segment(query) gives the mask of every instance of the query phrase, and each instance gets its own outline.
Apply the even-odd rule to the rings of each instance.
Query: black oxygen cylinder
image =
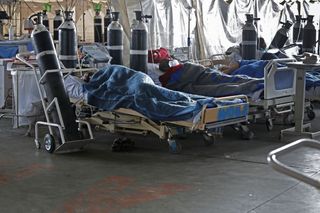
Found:
[[[63,18],[61,14],[61,10],[57,10],[55,11],[56,15],[54,18],[53,22],[54,28],[54,35],[53,37],[54,41],[58,41],[59,39],[59,28],[63,21]]]
[[[283,48],[289,37],[288,33],[292,24],[291,22],[287,21],[286,23],[282,23],[283,25],[277,32],[274,37],[271,43],[269,48],[274,48],[279,49]]]
[[[247,18],[246,22],[243,28],[242,35],[242,42],[241,51],[242,59],[247,60],[255,59],[256,58],[257,48],[257,32],[256,28],[253,23],[254,19],[252,14],[246,14],[246,18]]]
[[[302,51],[305,52],[315,53],[316,43],[316,30],[314,25],[313,24],[313,16],[311,15],[310,14],[307,18],[307,23],[304,28],[303,31],[303,36]]]
[[[136,15],[136,23],[132,25],[131,33],[130,54],[130,68],[139,71],[146,73],[147,73],[148,69],[147,67],[148,57],[148,35],[147,37],[148,32],[147,27],[142,18],[142,11],[135,11]]]
[[[59,28],[59,48],[60,46],[59,53],[59,58],[60,60],[66,68],[76,68],[77,62],[77,37],[76,28],[72,18],[73,11],[65,11],[65,20],[61,25]]]
[[[103,42],[102,31],[102,19],[99,11],[96,11],[96,15],[94,17],[94,42],[100,43]]]
[[[108,34],[108,26],[111,24],[112,20],[111,11],[112,10],[108,9],[106,10],[106,14],[104,18],[104,42],[107,42]]]
[[[111,23],[108,27],[107,34],[108,32],[107,41],[108,45],[107,48],[111,57],[112,57],[111,64],[115,64],[122,65],[123,63],[123,55],[122,57],[123,49],[123,38],[122,33],[123,35],[123,29],[120,23],[119,22],[119,12],[112,12],[113,21]]]
[[[65,127],[64,134],[65,132],[65,139],[68,141],[78,140],[81,139],[80,135],[78,131],[78,126],[76,122],[76,117],[74,111],[71,106],[68,95],[66,93],[64,88],[63,77],[61,72],[56,72],[52,73],[48,73],[44,78],[43,84],[49,104],[54,98],[57,98],[60,107],[62,119]],[[39,68],[41,76],[43,76],[47,70],[60,69],[60,65],[51,35],[44,25],[42,23],[42,16],[39,12],[37,23],[31,35],[32,42],[36,55],[37,61]],[[56,108],[52,106],[52,109],[49,115],[50,117],[50,121],[61,125],[59,118]],[[56,133],[57,137],[59,135],[57,131]],[[58,130],[55,127],[54,130]]]
[[[49,32],[50,29],[49,28],[49,21],[48,17],[47,12],[45,9],[43,12],[43,24]]]
[[[293,41],[294,43],[298,42],[302,42],[303,34],[302,19],[301,15],[296,15],[295,18],[296,16],[295,24],[293,26]]]

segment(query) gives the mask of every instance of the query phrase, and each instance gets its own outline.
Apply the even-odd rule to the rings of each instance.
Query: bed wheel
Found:
[[[215,142],[215,136],[209,133],[205,133],[203,134],[204,142],[205,146],[212,146]]]
[[[169,147],[169,152],[173,154],[177,154],[181,153],[182,149],[182,145],[178,142],[175,141],[177,140],[172,139],[168,139]]]
[[[273,120],[270,118],[269,117],[266,121],[266,127],[268,131],[271,131],[273,128]]]
[[[241,138],[245,140],[249,140],[253,139],[254,135],[254,133],[253,132],[249,130],[250,131],[242,131],[241,134]]]
[[[132,151],[134,147],[134,142],[129,139],[125,137],[126,138],[119,138],[115,139],[112,145],[112,151],[115,152],[123,152]]]
[[[241,132],[241,138],[245,140],[249,140],[253,139],[254,135],[254,134],[247,126],[243,125],[240,126]]]
[[[292,113],[290,113],[286,115],[283,117],[283,122],[284,124],[294,126],[294,114]]]
[[[309,119],[310,120],[316,119],[314,118],[316,117],[315,113],[311,107],[308,107],[307,110],[307,115]]]
[[[54,137],[50,134],[46,134],[44,138],[44,146],[46,151],[50,153],[54,153],[53,152],[55,149],[55,142]]]

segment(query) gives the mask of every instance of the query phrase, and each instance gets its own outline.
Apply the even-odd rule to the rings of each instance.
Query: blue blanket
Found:
[[[264,69],[268,62],[269,61],[257,60],[243,60],[239,62],[240,67],[231,74],[234,75],[246,75],[250,77],[257,78],[263,78],[264,76]],[[308,90],[313,87],[317,87],[320,86],[320,77],[319,70],[314,70],[316,71],[311,71],[306,73],[306,89]],[[287,83],[284,81],[288,80],[284,75],[283,80],[283,82],[280,82],[286,85]],[[279,64],[278,66],[284,66],[280,64]]]
[[[122,66],[116,65],[110,65],[95,73],[89,83],[83,85],[84,90],[87,94],[87,100],[89,104],[108,111],[120,108],[127,108],[132,109],[154,120],[166,121],[179,120],[184,120],[192,118],[200,112],[203,106],[214,107],[221,105],[238,103],[241,100],[238,100],[227,102],[216,101],[214,98],[188,94],[181,92],[174,91],[155,85],[151,78],[147,75],[141,72],[138,72]]]
[[[191,63],[185,63],[182,68],[170,75],[170,78],[166,87],[173,90],[189,93],[213,97],[219,97],[244,94],[250,97],[257,91],[261,91],[264,87],[264,80],[261,78],[255,78],[244,75],[228,75],[223,73],[218,70],[214,69],[206,68],[200,65]]]
[[[0,58],[11,58],[15,57],[19,50],[19,47],[17,46],[0,46]],[[28,51],[32,51],[33,49],[32,43],[30,43],[32,42],[28,43],[27,48]]]

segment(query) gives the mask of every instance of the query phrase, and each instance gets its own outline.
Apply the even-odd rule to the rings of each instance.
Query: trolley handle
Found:
[[[310,139],[300,139],[270,152],[267,159],[269,164],[273,167],[272,168],[279,172],[294,178],[311,185],[319,189],[320,189],[320,180],[316,179],[288,166],[278,160],[277,157],[281,156],[292,151],[302,147],[309,147],[314,148],[320,150],[320,142],[316,140]]]
[[[30,67],[34,70],[35,70],[35,66],[28,62],[25,58],[26,57],[31,57],[29,56],[34,55],[34,51],[30,51],[32,52],[26,52],[18,53],[16,56],[16,58],[25,64]]]

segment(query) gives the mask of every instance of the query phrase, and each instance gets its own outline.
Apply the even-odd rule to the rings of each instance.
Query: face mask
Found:
[[[170,66],[168,67],[173,67],[179,65],[180,63],[176,60],[171,60],[173,61],[169,61],[168,65]]]

